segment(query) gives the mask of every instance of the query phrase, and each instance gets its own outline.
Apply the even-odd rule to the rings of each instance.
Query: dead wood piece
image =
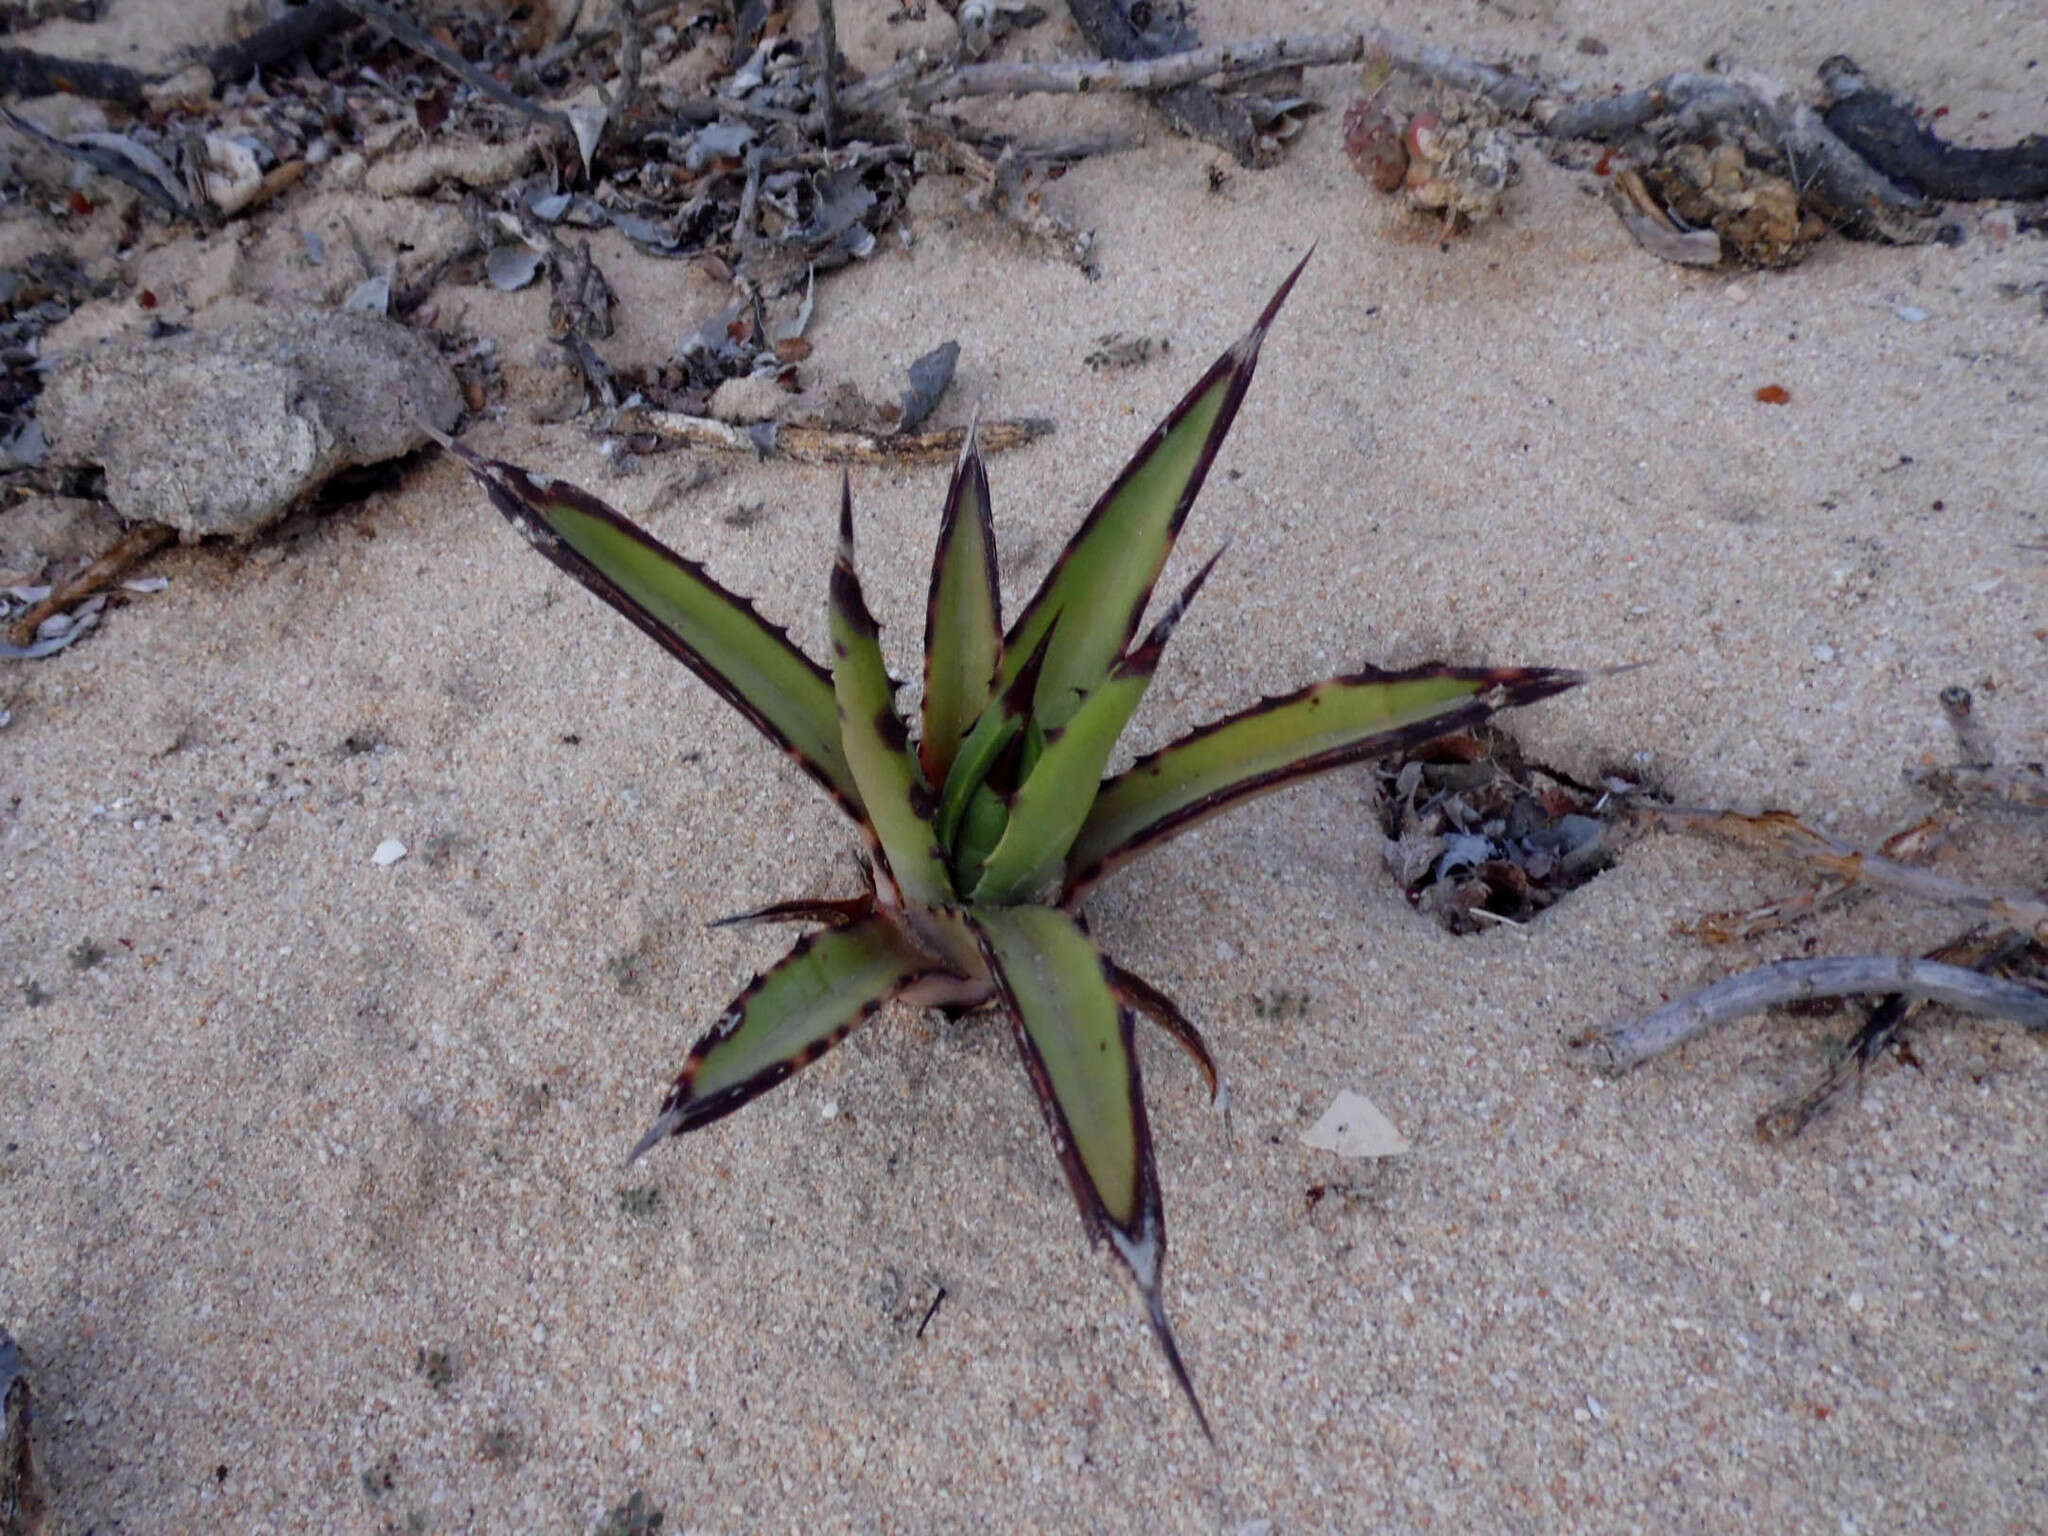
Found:
[[[0,120],[43,146],[80,161],[100,173],[119,181],[172,212],[209,228],[219,223],[213,212],[179,197],[161,178],[105,142],[114,136],[99,134],[86,137],[103,141],[75,143],[52,134],[6,107],[0,105]]]
[[[1559,107],[1542,126],[1551,138],[1609,141],[1642,127],[1657,118],[1672,115],[1701,101],[1718,98],[1745,104],[1755,97],[1730,77],[1688,71],[1674,73],[1640,89],[1589,102],[1574,102]]]
[[[1106,60],[1126,62],[1154,59],[1195,48],[1200,42],[1183,9],[1169,5],[1127,6],[1117,0],[1069,0],[1069,10],[1088,44]],[[1197,83],[1183,83],[1154,95],[1154,103],[1179,130],[1227,149],[1239,163],[1250,167],[1258,163],[1258,135],[1247,107]]]
[[[1826,998],[1897,995],[1925,999],[1969,1013],[2008,1020],[2030,1030],[2048,1030],[2048,991],[1989,977],[1958,966],[1905,957],[1874,955],[1780,961],[1725,979],[1645,1015],[1585,1032],[1568,1042],[1583,1058],[1609,1072],[1624,1072],[1694,1040],[1715,1027],[1772,1007]]]
[[[275,65],[306,51],[345,22],[350,14],[341,0],[313,0],[309,3],[286,13],[242,39],[221,46],[204,55],[203,62],[215,81],[223,83],[245,80],[259,69]]]
[[[1282,68],[1354,63],[1365,52],[1361,33],[1284,35],[1241,43],[1214,45],[1156,58],[1133,60],[1073,60],[1048,63],[1006,62],[961,67],[926,79],[908,90],[909,100],[918,105],[976,96],[1040,93],[1082,93],[1119,90],[1158,91],[1219,76],[1261,73]]]
[[[1755,1129],[1760,1142],[1782,1142],[1796,1137],[1843,1102],[1852,1088],[1860,1087],[1867,1070],[1929,1006],[1929,1001],[1890,994],[1872,1008],[1852,1036],[1837,1049],[1825,1070],[1811,1087],[1784,1098],[1757,1117]],[[2027,941],[2013,931],[1981,926],[1928,952],[1923,959],[1960,966],[1982,973],[2013,960],[2027,949]]]
[[[40,625],[53,615],[65,611],[121,578],[129,569],[176,538],[175,529],[160,523],[141,523],[127,530],[112,546],[78,574],[25,611],[10,628],[10,638],[15,645],[31,644]]]
[[[134,70],[117,64],[64,58],[13,47],[0,48],[0,94],[18,98],[70,93],[131,108],[142,107],[147,78]]]
[[[1851,58],[1837,54],[1820,65],[1820,81],[1832,103],[1825,114],[1826,127],[1860,156],[1894,182],[1934,198],[1964,201],[2048,197],[2048,135],[2033,135],[2010,146],[1971,148],[1948,144],[1918,121],[1911,109],[1870,84]]]
[[[485,96],[528,117],[576,137],[575,128],[567,114],[540,105],[517,92],[417,26],[412,20],[378,0],[339,0],[349,11],[383,30],[399,44],[434,61]]]
[[[2027,894],[1999,892],[1948,877],[1876,852],[1862,849],[1814,829],[1789,812],[1768,812],[1758,816],[1654,806],[1644,808],[1647,814],[1727,837],[1763,851],[1795,860],[1830,882],[1845,886],[1864,885],[1897,891],[1915,898],[1986,915],[2042,941],[2048,941],[2048,902]]]
[[[1378,27],[1333,34],[1292,34],[1203,47],[1193,46],[1191,33],[1178,33],[1182,47],[1151,47],[1124,16],[1121,25],[1101,13],[1122,14],[1112,0],[1083,0],[1073,8],[1085,34],[1103,58],[1045,63],[1013,62],[935,68],[929,59],[910,55],[844,94],[848,111],[867,111],[897,93],[919,106],[968,97],[1041,93],[1084,93],[1120,90],[1173,94],[1207,80],[1245,81],[1280,70],[1353,63],[1361,59],[1486,97],[1513,116],[1528,113],[1541,91],[1536,82]],[[1174,95],[1169,115],[1197,100],[1195,95]],[[1234,137],[1224,147],[1237,149]]]
[[[818,23],[816,42],[817,54],[818,104],[824,140],[827,146],[837,145],[839,136],[839,111],[837,97],[838,59],[836,21],[833,0],[816,0]]]
[[[646,431],[681,445],[814,464],[892,463],[949,464],[958,456],[967,432],[959,428],[885,435],[794,423],[738,426],[712,419],[653,409],[635,409],[615,424],[621,431]],[[979,447],[990,454],[1020,447],[1052,433],[1054,423],[1042,417],[981,422],[978,432]]]
[[[618,36],[621,24],[627,17],[616,8],[604,24],[575,34],[553,45],[534,59],[518,73],[521,83],[529,88],[536,84],[542,73],[570,61]],[[637,24],[679,8],[683,0],[637,0],[631,7],[631,20]]]

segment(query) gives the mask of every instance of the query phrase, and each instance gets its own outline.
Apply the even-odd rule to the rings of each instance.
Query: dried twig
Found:
[[[147,79],[135,70],[116,64],[57,57],[19,48],[0,48],[0,92],[16,99],[60,93],[79,95],[135,108],[142,106]]]
[[[1789,813],[1772,812],[1757,816],[1673,807],[1644,806],[1645,814],[1725,836],[1761,850],[1800,862],[1828,880],[1849,886],[1861,884],[1896,891],[1922,900],[1983,914],[2020,930],[2039,940],[2048,941],[2048,903],[2030,895],[1999,892],[1954,879],[1853,845],[1820,832]]]
[[[838,59],[835,16],[833,0],[816,0],[818,23],[816,39],[818,80],[818,99],[824,141],[828,147],[837,145],[839,134],[839,113],[837,97]]]
[[[79,160],[98,172],[116,179],[179,216],[209,227],[219,222],[211,210],[197,206],[174,194],[159,178],[114,149],[91,143],[74,143],[51,134],[5,107],[0,105],[0,120],[50,149]]]
[[[1283,68],[1347,64],[1369,57],[1394,69],[1488,96],[1504,109],[1518,115],[1529,110],[1541,92],[1536,82],[1380,28],[1343,33],[1285,35],[1136,58],[986,64],[932,69],[928,60],[909,57],[845,93],[848,111],[864,111],[899,93],[918,106],[967,97],[1002,94],[1165,91],[1219,77],[1256,75]]]
[[[629,0],[615,0],[614,13],[620,39],[619,60],[619,93],[616,102],[608,104],[611,120],[621,124],[631,112],[639,92],[642,72],[644,43],[637,12]]]
[[[961,67],[918,82],[906,95],[916,105],[975,96],[1039,93],[1081,93],[1122,90],[1157,91],[1229,74],[1257,73],[1285,67],[1354,63],[1364,52],[1360,33],[1283,36],[1248,42],[1208,46],[1158,58],[1128,61],[1072,60],[1047,63],[1003,62]]]
[[[807,464],[891,463],[952,463],[966,438],[962,428],[884,435],[801,424],[764,423],[753,428],[675,412],[642,408],[623,414],[615,426],[623,432],[647,431],[687,446],[784,459]],[[1053,423],[1041,417],[980,423],[977,440],[983,452],[1000,452],[1026,445],[1053,432]]]
[[[63,612],[122,577],[130,568],[176,538],[175,530],[161,523],[142,523],[128,529],[115,543],[72,579],[53,589],[50,594],[27,609],[11,626],[10,638],[16,646],[31,644],[40,625],[54,614]]]
[[[1945,799],[1989,801],[2024,810],[2048,812],[2048,769],[2038,762],[1987,767],[1947,766],[1923,770],[1914,775],[1914,782]]]
[[[575,137],[575,129],[567,114],[543,106],[527,98],[422,30],[408,18],[378,0],[340,0],[351,12],[388,33],[399,44],[434,61],[485,96],[532,119]]]
[[[616,9],[604,24],[573,35],[553,45],[518,72],[522,83],[535,83],[543,72],[573,60],[582,54],[607,42],[618,34],[622,14]],[[637,23],[677,9],[683,0],[636,0],[631,9],[632,20]]]
[[[1772,1142],[1792,1140],[1839,1103],[1849,1088],[1860,1084],[1866,1070],[1929,1005],[1929,1001],[1891,994],[1880,1000],[1849,1039],[1841,1045],[1815,1084],[1778,1102],[1756,1118],[1757,1139]],[[2026,949],[2027,941],[2011,930],[1981,926],[1925,954],[1924,959],[1985,972],[2016,957]]]
[[[1979,974],[1965,968],[1919,959],[1878,955],[1779,961],[1724,980],[1642,1016],[1588,1031],[1569,1043],[1604,1070],[1623,1072],[1685,1044],[1717,1026],[1772,1007],[1824,998],[1897,995],[1930,1000],[1965,1012],[2010,1020],[2030,1030],[2048,1030],[2048,992]]]
[[[341,25],[350,15],[342,0],[314,0],[286,13],[245,37],[211,50],[202,60],[216,82],[225,83],[245,80],[255,71],[281,62],[307,50]]]

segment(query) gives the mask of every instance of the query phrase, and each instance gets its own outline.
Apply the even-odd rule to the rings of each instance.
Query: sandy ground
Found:
[[[689,1043],[782,939],[700,926],[763,899],[851,888],[850,838],[834,812],[704,688],[529,552],[444,460],[367,503],[245,551],[179,550],[160,562],[173,584],[62,657],[0,677],[15,718],[0,739],[0,1313],[33,1362],[58,1531],[575,1531],[639,1488],[673,1530],[1502,1531],[2022,1532],[2048,1527],[2048,1046],[1983,1027],[1936,1026],[1827,1127],[1785,1148],[1757,1144],[1751,1117],[1814,1070],[1834,1022],[1756,1019],[1619,1082],[1586,1075],[1563,1054],[1566,1033],[1780,953],[1923,949],[1963,926],[1958,916],[1870,900],[1780,940],[1711,952],[1673,924],[1795,888],[1791,878],[1697,841],[1654,835],[1533,927],[1454,940],[1410,912],[1383,861],[1365,774],[1341,773],[1175,842],[1092,900],[1095,931],[1205,1026],[1235,1090],[1230,1135],[1175,1052],[1147,1045],[1172,1244],[1167,1298],[1220,1441],[1205,1445],[1107,1263],[1087,1250],[1005,1031],[895,1011],[746,1113],[620,1169]],[[1207,185],[1213,152],[1169,136],[1075,170],[1056,190],[1100,239],[1100,281],[1027,252],[931,193],[916,206],[915,242],[820,285],[816,353],[875,388],[945,336],[964,348],[946,415],[1050,414],[1058,435],[991,466],[1009,598],[1019,600],[1126,453],[1310,244],[1317,246],[1176,566],[1232,541],[1135,733],[1147,747],[1224,708],[1369,660],[1654,664],[1516,717],[1533,752],[1577,773],[1632,762],[1686,803],[1791,809],[1872,842],[1930,809],[1901,770],[1949,751],[1935,692],[1968,683],[2012,756],[2048,752],[2045,532],[2048,345],[2039,239],[1897,249],[1834,243],[1788,275],[1699,275],[1652,261],[1575,176],[1529,154],[1504,223],[1444,248],[1361,188],[1328,113],[1275,170]],[[1740,6],[1269,7],[1205,6],[1210,38],[1374,20],[1620,82],[1723,56],[1795,80],[1837,49],[1987,138],[2048,129],[2048,21],[2024,7]],[[781,465],[734,467],[687,495],[681,458],[614,477],[584,431],[513,410],[471,426],[470,441],[593,486],[819,643],[834,476]],[[912,663],[943,471],[859,474],[862,564],[899,665]],[[599,249],[625,301],[618,357],[661,355],[711,294],[618,246]],[[1415,1145],[1385,1165],[1340,1164],[1297,1138],[1344,1087],[1367,1093]],[[292,230],[262,222],[251,250],[157,256],[199,274],[242,263],[194,303],[272,301],[314,281],[258,259]],[[1941,867],[2015,885],[2039,874],[2037,826],[1962,823]],[[1163,363],[1098,378],[1081,357],[1111,327],[1170,336]],[[472,326],[520,344],[545,298],[462,290]],[[1020,120],[1147,125],[1135,107],[1036,103]],[[1276,990],[1309,994],[1303,1017],[1261,1017]],[[1325,70],[1310,85],[1341,108],[1351,82]]]

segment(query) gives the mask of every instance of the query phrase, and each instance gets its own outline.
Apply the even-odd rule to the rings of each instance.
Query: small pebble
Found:
[[[1830,644],[1822,643],[1814,647],[1812,653],[1813,657],[1816,661],[1824,664],[1833,662],[1836,657],[1836,651]]]
[[[408,851],[406,845],[400,840],[393,838],[381,842],[372,855],[373,863],[380,867],[389,867],[405,857]]]
[[[1902,305],[1895,308],[1895,313],[1899,319],[1910,324],[1920,324],[1929,318],[1928,312],[1916,306]]]

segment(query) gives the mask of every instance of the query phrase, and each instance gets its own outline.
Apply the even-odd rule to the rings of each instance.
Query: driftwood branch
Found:
[[[1825,1070],[1811,1086],[1783,1099],[1757,1116],[1756,1133],[1760,1141],[1781,1142],[1797,1136],[1842,1101],[1850,1088],[1860,1086],[1864,1073],[1930,1004],[1926,999],[1911,999],[1891,993],[1878,1002],[1848,1040],[1837,1049]],[[2009,929],[1993,931],[1987,924],[1929,951],[1922,959],[1959,966],[1982,974],[2021,956],[2027,948],[2027,940]]]
[[[951,67],[909,57],[843,94],[848,111],[864,111],[899,93],[916,106],[975,96],[1119,91],[1162,92],[1224,77],[1249,77],[1285,68],[1342,65],[1367,59],[1405,73],[1482,94],[1515,116],[1527,112],[1542,93],[1536,82],[1381,28],[1342,33],[1285,35],[1130,58],[981,64]]]
[[[192,204],[175,194],[166,181],[104,143],[73,142],[52,134],[1,105],[0,121],[46,147],[78,160],[96,171],[121,182],[174,213],[207,227],[218,222],[211,210]],[[86,137],[105,140],[106,135],[92,135]]]
[[[1723,980],[1640,1017],[1588,1031],[1569,1044],[1598,1066],[1613,1072],[1626,1071],[1689,1042],[1722,1024],[1784,1004],[1829,998],[1895,995],[1910,999],[1924,999],[1973,1014],[2010,1020],[2030,1030],[2048,1030],[2048,993],[2018,983],[1985,976],[1959,966],[1896,956],[1858,956],[1780,961]]]
[[[967,432],[959,428],[885,435],[795,423],[765,423],[751,427],[664,410],[636,408],[615,423],[622,431],[646,431],[679,444],[809,464],[892,463],[950,464],[958,456]],[[1040,417],[980,423],[977,440],[983,452],[999,452],[1025,445],[1051,433],[1054,424]]]
[[[1071,60],[1046,63],[1004,62],[967,66],[937,74],[912,86],[906,95],[916,105],[968,97],[1039,93],[1081,93],[1123,90],[1153,92],[1229,74],[1256,74],[1287,67],[1348,64],[1364,54],[1361,33],[1295,35],[1204,47],[1156,58],[1136,60]]]

